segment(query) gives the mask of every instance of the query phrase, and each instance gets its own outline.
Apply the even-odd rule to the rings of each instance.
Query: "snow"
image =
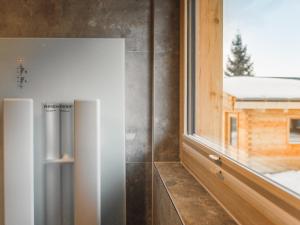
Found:
[[[271,179],[285,187],[295,192],[300,195],[300,171],[295,171],[291,170],[293,171],[280,172],[280,173],[266,174],[264,175]]]
[[[236,97],[237,99],[252,100],[285,100],[291,100],[300,99],[300,79],[294,78],[285,78],[263,77],[244,77],[224,77],[224,81],[223,88],[224,92]]]

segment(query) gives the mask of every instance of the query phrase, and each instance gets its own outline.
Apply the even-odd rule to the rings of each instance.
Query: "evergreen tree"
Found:
[[[244,47],[241,36],[238,32],[238,34],[236,34],[235,38],[232,42],[231,52],[232,54],[232,58],[228,57],[227,67],[225,73],[225,75],[230,76],[254,76],[253,65],[251,61],[251,57],[247,54],[247,48],[246,44]]]

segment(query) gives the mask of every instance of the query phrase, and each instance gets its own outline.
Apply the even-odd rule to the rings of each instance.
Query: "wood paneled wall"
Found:
[[[237,112],[238,124],[238,137],[239,149],[249,153],[252,155],[265,156],[300,156],[300,144],[293,144],[289,142],[289,120],[292,118],[300,118],[300,110],[290,110],[286,112],[283,110],[277,110],[267,109],[265,110],[241,110]]]

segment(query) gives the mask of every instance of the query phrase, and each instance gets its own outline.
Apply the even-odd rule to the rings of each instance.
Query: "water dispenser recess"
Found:
[[[100,136],[100,100],[78,101],[75,100],[74,106],[71,104],[44,104],[45,122],[45,126],[46,162],[45,166],[46,174],[46,199],[45,203],[46,211],[46,225],[100,225],[100,199]]]
[[[61,225],[61,182],[60,165],[55,163],[46,164],[45,173],[46,188],[45,193],[45,200],[46,216],[45,220],[47,225]],[[45,118],[45,140],[46,160],[53,160],[60,159],[60,108],[59,104],[44,104]]]
[[[74,211],[73,194],[74,196],[73,187],[73,166],[72,162],[73,158],[74,140],[74,119],[73,104],[60,104],[60,135],[61,139],[60,141],[61,157],[61,161],[66,163],[61,164],[61,180],[62,184],[61,189],[61,202],[62,212],[61,225],[74,225]]]
[[[45,132],[45,137],[46,163],[45,174],[46,186],[45,191],[46,195],[45,200],[46,216],[45,220],[46,225],[74,225],[73,187],[73,151],[74,133],[73,122],[74,118],[73,113],[73,104],[44,104]]]

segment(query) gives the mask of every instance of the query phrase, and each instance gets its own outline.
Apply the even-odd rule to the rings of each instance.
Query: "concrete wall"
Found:
[[[47,1],[41,0],[14,0],[6,1],[2,0],[0,10],[0,37],[119,37],[126,38],[126,145],[127,198],[127,224],[140,225],[152,223],[152,160],[165,161],[171,161],[178,160],[178,111],[179,72],[178,68],[179,30],[178,20],[179,16],[179,0],[67,0],[59,1],[51,0]]]

